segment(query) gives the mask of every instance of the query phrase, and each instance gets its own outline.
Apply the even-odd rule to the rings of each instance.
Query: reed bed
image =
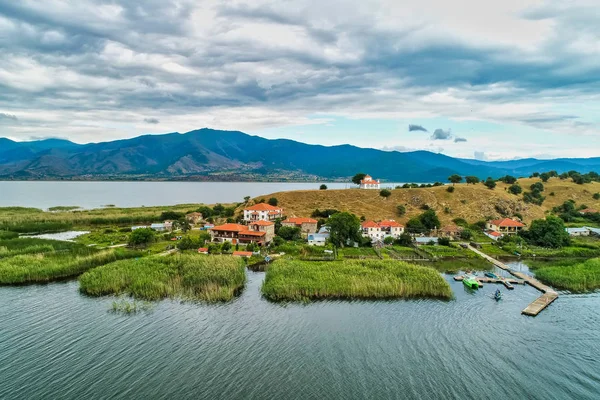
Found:
[[[229,301],[239,294],[245,283],[245,269],[242,260],[229,256],[203,256],[184,254],[170,257],[149,257],[133,260],[123,260],[100,267],[83,274],[80,278],[80,292],[92,296],[115,295],[126,295],[142,300],[159,300],[165,298],[179,298],[212,302]]]
[[[332,262],[305,262],[297,260],[282,259],[274,262],[267,271],[265,281],[262,287],[262,293],[270,301],[304,301],[330,299],[382,299],[405,298],[431,298],[448,299],[452,298],[452,292],[449,285],[436,270],[399,261],[365,260],[348,260]]]
[[[570,291],[579,293],[588,292],[600,289],[600,258],[595,258],[586,261],[574,264],[570,261],[563,265],[543,266],[539,265],[535,270],[535,275],[539,280],[556,288],[561,289],[565,289]]]
[[[19,255],[12,257],[0,259],[0,284],[4,285],[19,284],[42,283],[64,279],[77,276],[93,268],[125,258],[140,256],[135,252],[119,250],[107,250],[85,255],[76,255],[66,252],[56,252],[48,254],[35,254]]]

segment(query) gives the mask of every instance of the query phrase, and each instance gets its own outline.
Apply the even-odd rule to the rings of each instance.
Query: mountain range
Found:
[[[527,176],[534,172],[576,170],[580,172],[600,171],[600,157],[583,159],[563,158],[550,160],[526,159],[493,162],[455,158],[426,151],[392,152],[346,145],[332,146],[312,145],[284,139],[271,140],[235,131],[219,131],[205,128],[189,132],[139,136],[134,138],[100,143],[78,144],[63,139],[51,139],[23,142],[0,138],[0,180],[198,180],[226,181],[275,180],[335,180],[346,179],[358,172],[365,172],[383,180],[393,182],[419,182],[446,181],[450,174],[475,175],[483,179],[489,176],[496,178],[504,175]]]

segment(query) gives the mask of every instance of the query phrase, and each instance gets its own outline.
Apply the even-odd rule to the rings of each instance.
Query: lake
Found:
[[[13,206],[33,207],[45,209],[55,206],[78,206],[84,208],[98,208],[110,204],[122,207],[154,206],[199,203],[211,204],[241,202],[245,196],[254,197],[282,191],[319,189],[322,182],[308,183],[254,182],[89,182],[41,181],[0,181],[0,207]],[[353,187],[351,183],[339,183],[325,183],[331,189],[341,189]],[[394,187],[402,183],[384,183],[382,187]]]
[[[600,294],[576,295],[564,294],[536,318],[521,316],[520,311],[540,294],[529,286],[518,286],[497,303],[490,297],[497,286],[489,284],[474,293],[446,275],[457,298],[448,302],[430,300],[354,302],[334,301],[287,305],[271,304],[258,295],[265,273],[248,272],[249,281],[241,297],[227,304],[213,305],[160,301],[151,311],[129,316],[109,313],[111,298],[95,299],[79,295],[77,281],[28,287],[0,287],[0,398],[5,399],[319,399],[597,399],[600,392]]]

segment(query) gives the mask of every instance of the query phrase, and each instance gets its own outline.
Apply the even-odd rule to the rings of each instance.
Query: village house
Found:
[[[187,222],[192,225],[195,225],[202,221],[203,216],[202,215],[201,213],[197,212],[191,212],[193,213],[186,214],[186,216],[185,217]]]
[[[326,226],[322,226],[318,233],[314,233],[308,234],[307,238],[308,242],[308,245],[313,246],[325,246],[327,241],[330,237],[330,235],[329,228]]]
[[[233,244],[244,244],[255,243],[262,246],[267,245],[272,242],[275,235],[274,223],[269,221],[258,221],[245,225],[231,223],[227,223],[223,225],[216,226],[210,229],[211,241],[222,243],[227,241]]]
[[[599,211],[595,209],[589,208],[585,208],[587,209],[580,210],[579,212],[581,215],[594,214],[598,213]]]
[[[281,222],[282,226],[296,227],[300,228],[303,237],[305,237],[309,234],[316,233],[317,229],[318,222],[316,219],[308,218],[289,218]]]
[[[138,229],[144,229],[149,227],[145,225],[141,225],[139,226],[133,226],[132,225],[131,230],[134,231]]]
[[[508,218],[502,218],[504,219],[491,220],[486,223],[486,230],[490,231],[508,235],[514,235],[521,231],[525,226],[524,224],[518,221]]]
[[[496,241],[503,237],[503,234],[499,232],[489,230],[491,231],[484,231],[484,234],[491,239],[495,241]]]
[[[363,222],[361,225],[362,236],[370,238],[372,242],[383,241],[387,237],[399,238],[404,232],[404,226],[400,224],[393,220],[385,220],[378,223],[377,222],[369,221]]]
[[[253,253],[252,252],[244,251],[234,251],[233,254],[233,256],[237,257],[248,258],[252,257]]]
[[[444,227],[437,232],[440,237],[444,237],[452,239],[456,239],[460,238],[461,233],[464,231],[464,228],[456,225],[449,225]]]
[[[172,221],[165,221],[162,223],[155,223],[150,225],[150,228],[158,232],[171,231],[173,227],[173,225]]]
[[[360,189],[380,189],[380,180],[376,180],[371,177],[370,175],[367,175],[361,180],[360,185]]]
[[[590,230],[586,227],[573,227],[571,228],[565,228],[565,230],[569,235],[570,236],[589,236],[590,234]]]
[[[279,218],[283,218],[283,209],[279,207],[270,205],[266,203],[259,203],[252,206],[245,208],[243,212],[243,219],[245,222],[260,221],[273,221]]]

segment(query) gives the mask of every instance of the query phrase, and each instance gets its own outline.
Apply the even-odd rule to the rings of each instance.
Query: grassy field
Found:
[[[93,296],[114,295],[126,295],[142,300],[157,300],[169,297],[207,301],[211,302],[226,301],[233,299],[241,290],[245,283],[245,271],[243,262],[238,258],[227,256],[178,255],[167,257],[150,257],[120,261],[102,266],[83,274],[80,278],[80,291],[85,294]]]
[[[393,218],[402,223],[406,223],[408,219],[423,212],[420,207],[425,204],[436,211],[443,225],[449,225],[454,218],[463,218],[471,223],[491,217],[500,217],[497,208],[520,213],[527,224],[534,219],[544,218],[547,211],[569,199],[573,199],[579,204],[583,204],[600,210],[600,200],[593,199],[593,194],[600,191],[600,183],[596,182],[580,185],[575,184],[568,180],[561,180],[557,178],[552,178],[544,184],[546,199],[541,206],[524,203],[522,195],[512,195],[506,190],[509,185],[499,182],[493,191],[481,184],[474,185],[456,184],[454,193],[448,193],[445,187],[402,189],[392,190],[392,195],[387,199],[380,197],[378,191],[353,189],[335,190],[313,190],[282,192],[262,196],[258,198],[276,197],[288,215],[309,216],[316,209],[334,209],[351,212],[369,219],[377,220]],[[538,178],[518,179],[520,185],[526,190],[535,182],[541,182]],[[407,214],[397,217],[396,206],[400,204],[405,205]],[[450,214],[443,211],[447,208],[451,210]],[[552,191],[555,196],[549,196]]]
[[[379,257],[373,248],[367,247],[346,247],[338,250],[338,257],[341,258],[353,259],[356,258],[369,258],[378,259]]]
[[[423,245],[419,247],[420,249],[435,257],[446,258],[473,258],[478,256],[475,253],[469,250],[464,249],[460,247],[451,246],[431,245]]]
[[[596,258],[580,262],[575,262],[571,260],[565,262],[545,263],[531,263],[530,267],[534,272],[537,279],[558,289],[565,289],[576,293],[587,292],[600,289],[600,258]]]
[[[77,254],[69,252],[47,252],[49,253],[15,255],[10,257],[0,258],[0,284],[4,285],[19,284],[43,283],[67,278],[77,276],[93,268],[125,258],[135,257],[138,253],[122,250],[105,250],[105,251],[83,254]]]
[[[452,297],[452,292],[449,285],[436,270],[399,261],[365,260],[348,260],[324,263],[320,262],[306,262],[295,260],[278,260],[268,269],[262,289],[263,296],[272,301],[301,301],[331,299],[371,299],[416,298],[422,297],[448,299]]]
[[[439,259],[435,261],[422,263],[420,264],[434,268],[443,273],[457,273],[460,271],[470,270],[479,271],[486,271],[494,269],[492,264],[480,257],[473,257],[471,258],[447,259]]]

